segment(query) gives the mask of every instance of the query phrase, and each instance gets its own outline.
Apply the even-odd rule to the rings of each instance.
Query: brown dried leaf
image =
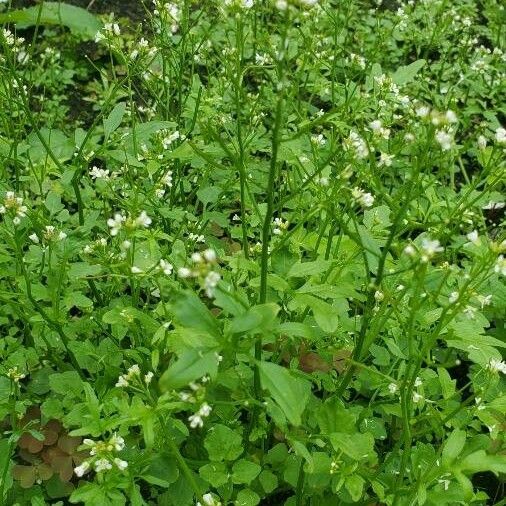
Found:
[[[74,437],[66,435],[61,435],[58,440],[57,446],[64,452],[69,455],[73,454],[79,446],[81,444],[82,438],[78,437]]]

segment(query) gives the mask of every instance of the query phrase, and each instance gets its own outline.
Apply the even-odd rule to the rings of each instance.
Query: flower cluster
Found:
[[[146,211],[142,211],[137,218],[127,217],[120,213],[115,213],[113,218],[107,219],[107,225],[109,226],[111,235],[114,236],[118,235],[119,231],[124,227],[128,229],[133,230],[137,228],[148,228],[152,222],[151,218],[147,215]]]
[[[139,365],[135,364],[128,368],[127,373],[119,376],[118,380],[114,386],[122,388],[128,387],[135,383],[142,385],[141,376],[141,371]],[[145,385],[149,385],[153,379],[154,373],[150,371],[144,375],[143,381]]]
[[[418,253],[421,255],[420,258],[423,263],[427,262],[434,256],[444,250],[441,246],[439,240],[433,240],[429,238],[424,238],[421,242],[421,246],[417,249],[414,245],[410,244],[404,248],[404,253],[409,256],[414,257]]]
[[[289,223],[288,221],[284,220],[278,217],[273,220],[273,234],[276,235],[281,235],[288,229]]]
[[[352,196],[356,203],[362,206],[367,208],[373,205],[375,200],[374,196],[370,193],[368,193],[360,188],[356,187],[351,191]]]
[[[352,150],[357,159],[362,159],[366,158],[369,154],[369,150],[367,145],[364,139],[355,131],[351,131],[348,138],[344,140],[343,146],[345,150]]]
[[[14,366],[7,371],[6,376],[11,379],[14,383],[19,383],[19,381],[25,378],[27,374],[20,372],[17,366]]]
[[[208,404],[204,402],[200,407],[198,411],[194,414],[189,416],[188,419],[191,428],[203,428],[203,419],[209,416],[212,410],[212,409]]]
[[[214,498],[214,497],[211,493],[207,493],[202,496],[203,505],[200,501],[197,501],[196,506],[222,506],[222,502]]]
[[[200,280],[208,298],[213,298],[216,287],[221,278],[220,274],[213,269],[217,262],[216,252],[212,249],[208,249],[202,252],[194,252],[191,256],[192,267],[181,267],[178,271],[178,276],[184,279],[192,278]]]
[[[0,214],[7,214],[11,216],[14,224],[17,225],[19,224],[22,218],[26,216],[27,208],[23,203],[23,198],[19,197],[16,197],[15,193],[11,191],[7,191],[5,195],[3,205],[0,205]]]
[[[111,42],[115,37],[119,37],[121,35],[121,31],[119,25],[113,22],[109,22],[104,24],[103,28],[96,33],[95,38],[95,42],[98,43],[104,40]]]
[[[112,469],[113,465],[122,472],[128,467],[128,462],[117,457],[115,453],[123,450],[125,446],[124,439],[120,436],[114,433],[108,441],[95,441],[91,439],[83,439],[83,445],[89,450],[89,454],[91,458],[87,459],[74,469],[76,476],[81,477],[92,468],[97,473]]]
[[[36,233],[32,233],[29,237],[31,241],[37,244],[41,242],[41,240],[47,243],[59,241],[63,240],[67,238],[67,234],[62,231],[58,231],[55,227],[51,225],[47,225],[44,230],[42,234],[42,239]]]

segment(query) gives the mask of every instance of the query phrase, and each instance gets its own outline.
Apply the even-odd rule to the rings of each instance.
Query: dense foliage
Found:
[[[28,6],[1,0],[0,11],[0,503],[8,505],[125,505],[275,506],[500,504],[506,475],[505,309],[506,237],[504,231],[506,147],[506,10],[500,0],[377,0],[178,0],[173,3],[131,1],[133,16],[125,3],[119,17],[62,3],[41,1]]]

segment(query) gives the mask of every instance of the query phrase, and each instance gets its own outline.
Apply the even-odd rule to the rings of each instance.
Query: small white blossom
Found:
[[[498,258],[494,267],[494,272],[500,274],[504,276],[506,276],[506,259],[503,254],[498,257]]]
[[[358,204],[362,205],[364,207],[371,207],[374,203],[375,198],[373,197],[371,193],[367,193],[362,190],[361,188],[355,187],[352,191],[352,196]]]
[[[125,216],[119,213],[115,213],[113,218],[111,218],[107,220],[107,224],[111,230],[110,229],[110,233],[112,236],[116,236],[126,220]]]
[[[96,460],[94,464],[95,470],[98,473],[106,470],[110,470],[112,467],[112,465],[109,460],[105,459],[106,458],[103,458]]]
[[[392,382],[388,385],[388,389],[390,393],[391,394],[395,394],[398,390],[398,386],[397,384]]]
[[[450,304],[456,303],[459,298],[459,293],[457,292],[453,292],[449,295],[448,299]]]
[[[453,135],[446,130],[437,130],[435,136],[436,140],[440,145],[443,151],[447,151],[451,150],[453,143]]]
[[[114,458],[114,463],[120,471],[124,471],[128,466],[128,462],[125,461],[118,458]]]
[[[159,266],[163,273],[168,276],[172,274],[173,268],[172,264],[163,259],[161,259],[159,263]]]
[[[144,376],[144,382],[149,385],[151,382],[154,376],[154,373],[150,371]]]
[[[75,473],[77,477],[81,477],[88,471],[90,467],[90,463],[88,461],[84,461],[81,465],[77,466],[74,470],[74,474]]]
[[[498,373],[499,372],[503,374],[506,374],[506,362],[496,359],[492,358],[487,366],[488,369],[494,373]]]
[[[142,211],[140,215],[136,218],[135,223],[136,226],[143,227],[147,228],[152,222],[151,218],[147,215],[146,211]]]
[[[477,230],[473,230],[473,231],[467,234],[466,237],[470,242],[477,246],[480,245],[481,242]]]
[[[506,129],[501,127],[500,127],[496,129],[495,133],[495,137],[496,141],[500,144],[506,144]]]

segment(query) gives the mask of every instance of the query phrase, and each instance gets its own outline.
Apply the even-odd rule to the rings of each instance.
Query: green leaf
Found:
[[[232,470],[232,479],[233,483],[238,484],[249,484],[257,477],[261,470],[261,466],[253,462],[243,459],[241,459],[234,463]]]
[[[264,470],[259,475],[258,479],[264,491],[268,494],[275,490],[278,486],[278,480],[275,474],[268,470]]]
[[[327,260],[318,260],[307,262],[294,264],[290,269],[287,275],[289,277],[304,277],[314,275],[321,274],[327,270],[331,264],[331,262]]]
[[[450,466],[460,454],[464,447],[466,440],[467,435],[465,431],[457,429],[455,429],[450,435],[446,441],[443,448],[442,453],[442,463],[446,466]]]
[[[297,260],[299,255],[294,254],[287,248],[282,248],[279,250],[275,250],[271,256],[271,264],[274,271],[278,276],[286,277],[287,274]]]
[[[347,490],[350,494],[354,502],[358,502],[363,494],[363,489],[365,484],[365,480],[361,476],[357,474],[353,474],[347,477],[345,482],[345,486]]]
[[[80,397],[84,387],[83,382],[77,372],[73,371],[69,371],[65,372],[52,374],[49,378],[49,384],[52,391],[62,395],[68,395],[75,398],[79,398]]]
[[[205,438],[204,445],[209,455],[210,461],[236,460],[243,451],[243,442],[241,436],[227,426],[221,424],[217,424],[209,431]]]
[[[322,433],[327,434],[340,432],[352,434],[356,432],[356,423],[357,419],[355,415],[345,408],[342,402],[336,397],[331,397],[324,402],[316,411],[316,419]]]
[[[191,382],[201,378],[206,375],[210,375],[212,377],[216,376],[218,365],[218,360],[215,352],[209,352],[205,353],[195,350],[188,350],[166,370],[159,380],[161,388],[165,390],[171,390],[185,387]]]
[[[187,291],[178,294],[176,299],[172,306],[174,313],[181,324],[191,328],[195,328],[206,331],[214,337],[220,337],[221,333],[216,319],[198,297],[192,292]]]
[[[335,308],[326,302],[316,297],[309,295],[297,294],[297,300],[302,302],[310,307],[312,311],[317,324],[325,332],[332,333],[338,328],[339,318],[336,307]]]
[[[51,25],[64,26],[70,29],[72,33],[80,35],[89,39],[93,39],[102,26],[101,22],[92,14],[85,9],[64,3],[58,2],[44,2],[39,5],[23,9],[8,12],[0,14],[0,23],[15,23],[19,28],[23,28],[36,25],[38,23],[42,25]]]
[[[244,313],[237,316],[233,319],[229,329],[233,333],[244,333],[254,331],[259,332],[264,331],[272,327],[276,320],[280,307],[273,303],[265,304],[254,306]]]
[[[285,368],[275,364],[267,362],[260,362],[259,366],[262,387],[269,391],[274,400],[279,406],[290,423],[296,426],[301,425],[301,417],[305,409],[309,399],[311,390],[311,383],[303,379],[293,376],[289,370]]]
[[[420,59],[406,66],[402,66],[396,71],[392,77],[393,82],[398,85],[406,84],[414,80],[416,74],[426,65],[426,60]]]
[[[483,472],[506,473],[506,458],[502,455],[489,455],[483,450],[479,450],[472,453],[454,463],[454,467],[463,472],[472,473]]]
[[[214,487],[219,487],[226,484],[229,480],[228,475],[228,471],[227,467],[224,463],[220,462],[213,462],[203,466],[199,469],[199,473],[201,477]]]
[[[106,119],[104,119],[104,132],[105,140],[107,140],[111,134],[120,126],[126,110],[126,103],[122,102],[117,104],[116,104]]]
[[[139,477],[148,483],[166,488],[170,486],[171,484],[176,482],[179,476],[179,470],[173,457],[166,455],[159,455],[152,457],[148,469]]]
[[[237,498],[235,502],[235,506],[257,506],[260,502],[260,497],[253,490],[249,489],[244,489],[239,491]]]
[[[334,433],[329,436],[332,445],[336,451],[342,451],[351,458],[357,461],[365,459],[369,460],[375,455],[374,450],[374,437],[368,433],[356,433],[351,435],[348,433]]]

